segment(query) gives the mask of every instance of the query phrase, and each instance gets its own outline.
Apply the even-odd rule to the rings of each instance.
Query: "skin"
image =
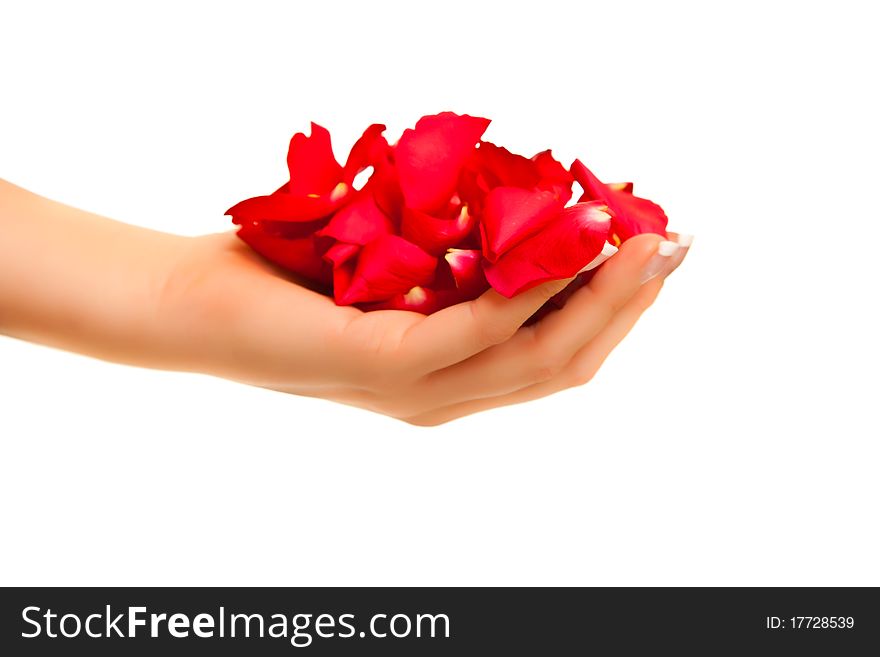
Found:
[[[681,261],[674,257],[659,276],[641,285],[642,271],[656,251],[660,236],[644,234],[629,240],[564,307],[531,326],[520,326],[548,299],[571,280],[548,282],[508,300],[491,290],[472,302],[457,305],[429,316],[403,311],[364,312],[335,303],[261,259],[230,232],[188,238],[131,226],[57,203],[0,180],[0,333],[115,362],[153,368],[204,373],[294,394],[320,397],[382,413],[418,425],[435,425],[486,409],[531,400],[586,383],[658,295],[666,275]]]

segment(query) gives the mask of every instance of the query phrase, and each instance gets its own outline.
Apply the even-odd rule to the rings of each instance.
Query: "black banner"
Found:
[[[504,654],[583,654],[596,649],[602,654],[712,654],[741,649],[746,654],[876,654],[880,641],[880,597],[874,588],[554,588],[100,588],[8,588],[2,590],[0,655],[98,655],[159,654],[164,656],[204,654],[287,655],[297,654],[326,655],[368,654],[401,655]]]

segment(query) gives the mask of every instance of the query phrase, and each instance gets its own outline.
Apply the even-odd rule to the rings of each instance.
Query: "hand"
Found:
[[[526,401],[587,382],[660,291],[664,278],[683,256],[656,256],[660,236],[646,234],[628,241],[564,307],[531,326],[520,326],[547,300],[570,281],[548,283],[508,300],[491,290],[473,302],[456,305],[429,316],[403,311],[362,312],[354,308],[336,306],[332,300],[293,282],[246,247],[231,233],[196,238],[164,288],[168,293],[162,304],[170,325],[184,335],[180,367],[296,394],[325,398],[396,417],[417,425],[433,425],[489,408]],[[643,285],[641,281],[646,265],[655,258],[663,265],[657,276]]]
[[[642,235],[630,240],[560,309],[527,328],[521,325],[569,280],[547,283],[508,300],[491,290],[478,299],[427,316],[403,311],[362,312],[352,307],[342,307],[272,267],[230,233],[191,238],[169,235],[124,224],[49,201],[0,180],[0,332],[109,360],[149,367],[202,372],[291,393],[325,398],[383,413],[420,425],[437,424],[485,409],[529,400],[588,381],[657,295],[667,274],[681,262],[685,249],[671,256],[658,255],[659,235]],[[643,285],[646,268],[658,275]]]

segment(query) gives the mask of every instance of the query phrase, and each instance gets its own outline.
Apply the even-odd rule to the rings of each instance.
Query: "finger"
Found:
[[[551,379],[568,366],[575,353],[596,336],[641,287],[641,278],[647,262],[654,257],[662,238],[657,235],[643,235],[628,241],[614,257],[604,265],[592,280],[573,295],[562,309],[550,314],[533,327],[521,330],[511,339],[452,366],[430,374],[419,384],[422,394],[450,404],[461,401],[496,396]]]
[[[596,338],[579,350],[562,376],[560,382],[567,387],[576,387],[588,383],[596,374],[610,354],[629,333],[644,313],[656,300],[665,282],[665,277],[658,277],[647,283],[643,287]]]
[[[626,241],[618,253],[602,266],[590,282],[569,299],[562,312],[552,313],[536,326],[535,340],[538,353],[542,353],[558,364],[567,364],[577,351],[597,335],[620,309],[624,307],[646,281],[665,271],[669,266],[672,257],[679,249],[676,243],[663,240],[661,236],[653,234],[641,234]]]
[[[475,300],[455,305],[437,312],[412,325],[406,332],[400,343],[400,350],[413,355],[411,362],[416,362],[423,374],[447,367],[511,338],[520,326],[548,300],[572,281],[572,277],[542,284],[508,299],[491,289]]]
[[[670,274],[680,266],[686,256],[695,236],[688,234],[669,233],[669,239],[677,242],[681,247],[678,253],[675,254],[668,273]]]
[[[564,371],[548,381],[531,385],[506,394],[453,404],[404,419],[408,422],[418,425],[432,426],[488,409],[527,402],[585,383],[593,376],[610,353],[629,332],[647,308],[654,302],[663,284],[663,278],[655,278],[644,286],[590,343],[583,347]]]

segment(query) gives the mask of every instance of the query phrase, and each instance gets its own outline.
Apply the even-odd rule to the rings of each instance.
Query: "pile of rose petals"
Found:
[[[422,118],[392,146],[383,138],[384,125],[370,125],[352,148],[344,166],[335,161],[327,129],[312,123],[310,137],[298,132],[291,140],[287,160],[291,180],[272,194],[246,199],[226,211],[240,227],[237,235],[264,258],[308,280],[334,298],[338,305],[354,305],[364,310],[401,309],[429,313],[478,296],[491,287],[508,298],[545,281],[578,276],[572,290],[626,239],[645,231],[666,235],[667,218],[658,205],[633,195],[632,184],[603,184],[577,159],[568,170],[546,150],[528,159],[481,139],[490,120],[445,112]],[[584,194],[572,204],[572,185],[576,180]],[[365,184],[355,190],[355,177],[369,171]],[[565,293],[556,296],[556,305],[564,304]]]

